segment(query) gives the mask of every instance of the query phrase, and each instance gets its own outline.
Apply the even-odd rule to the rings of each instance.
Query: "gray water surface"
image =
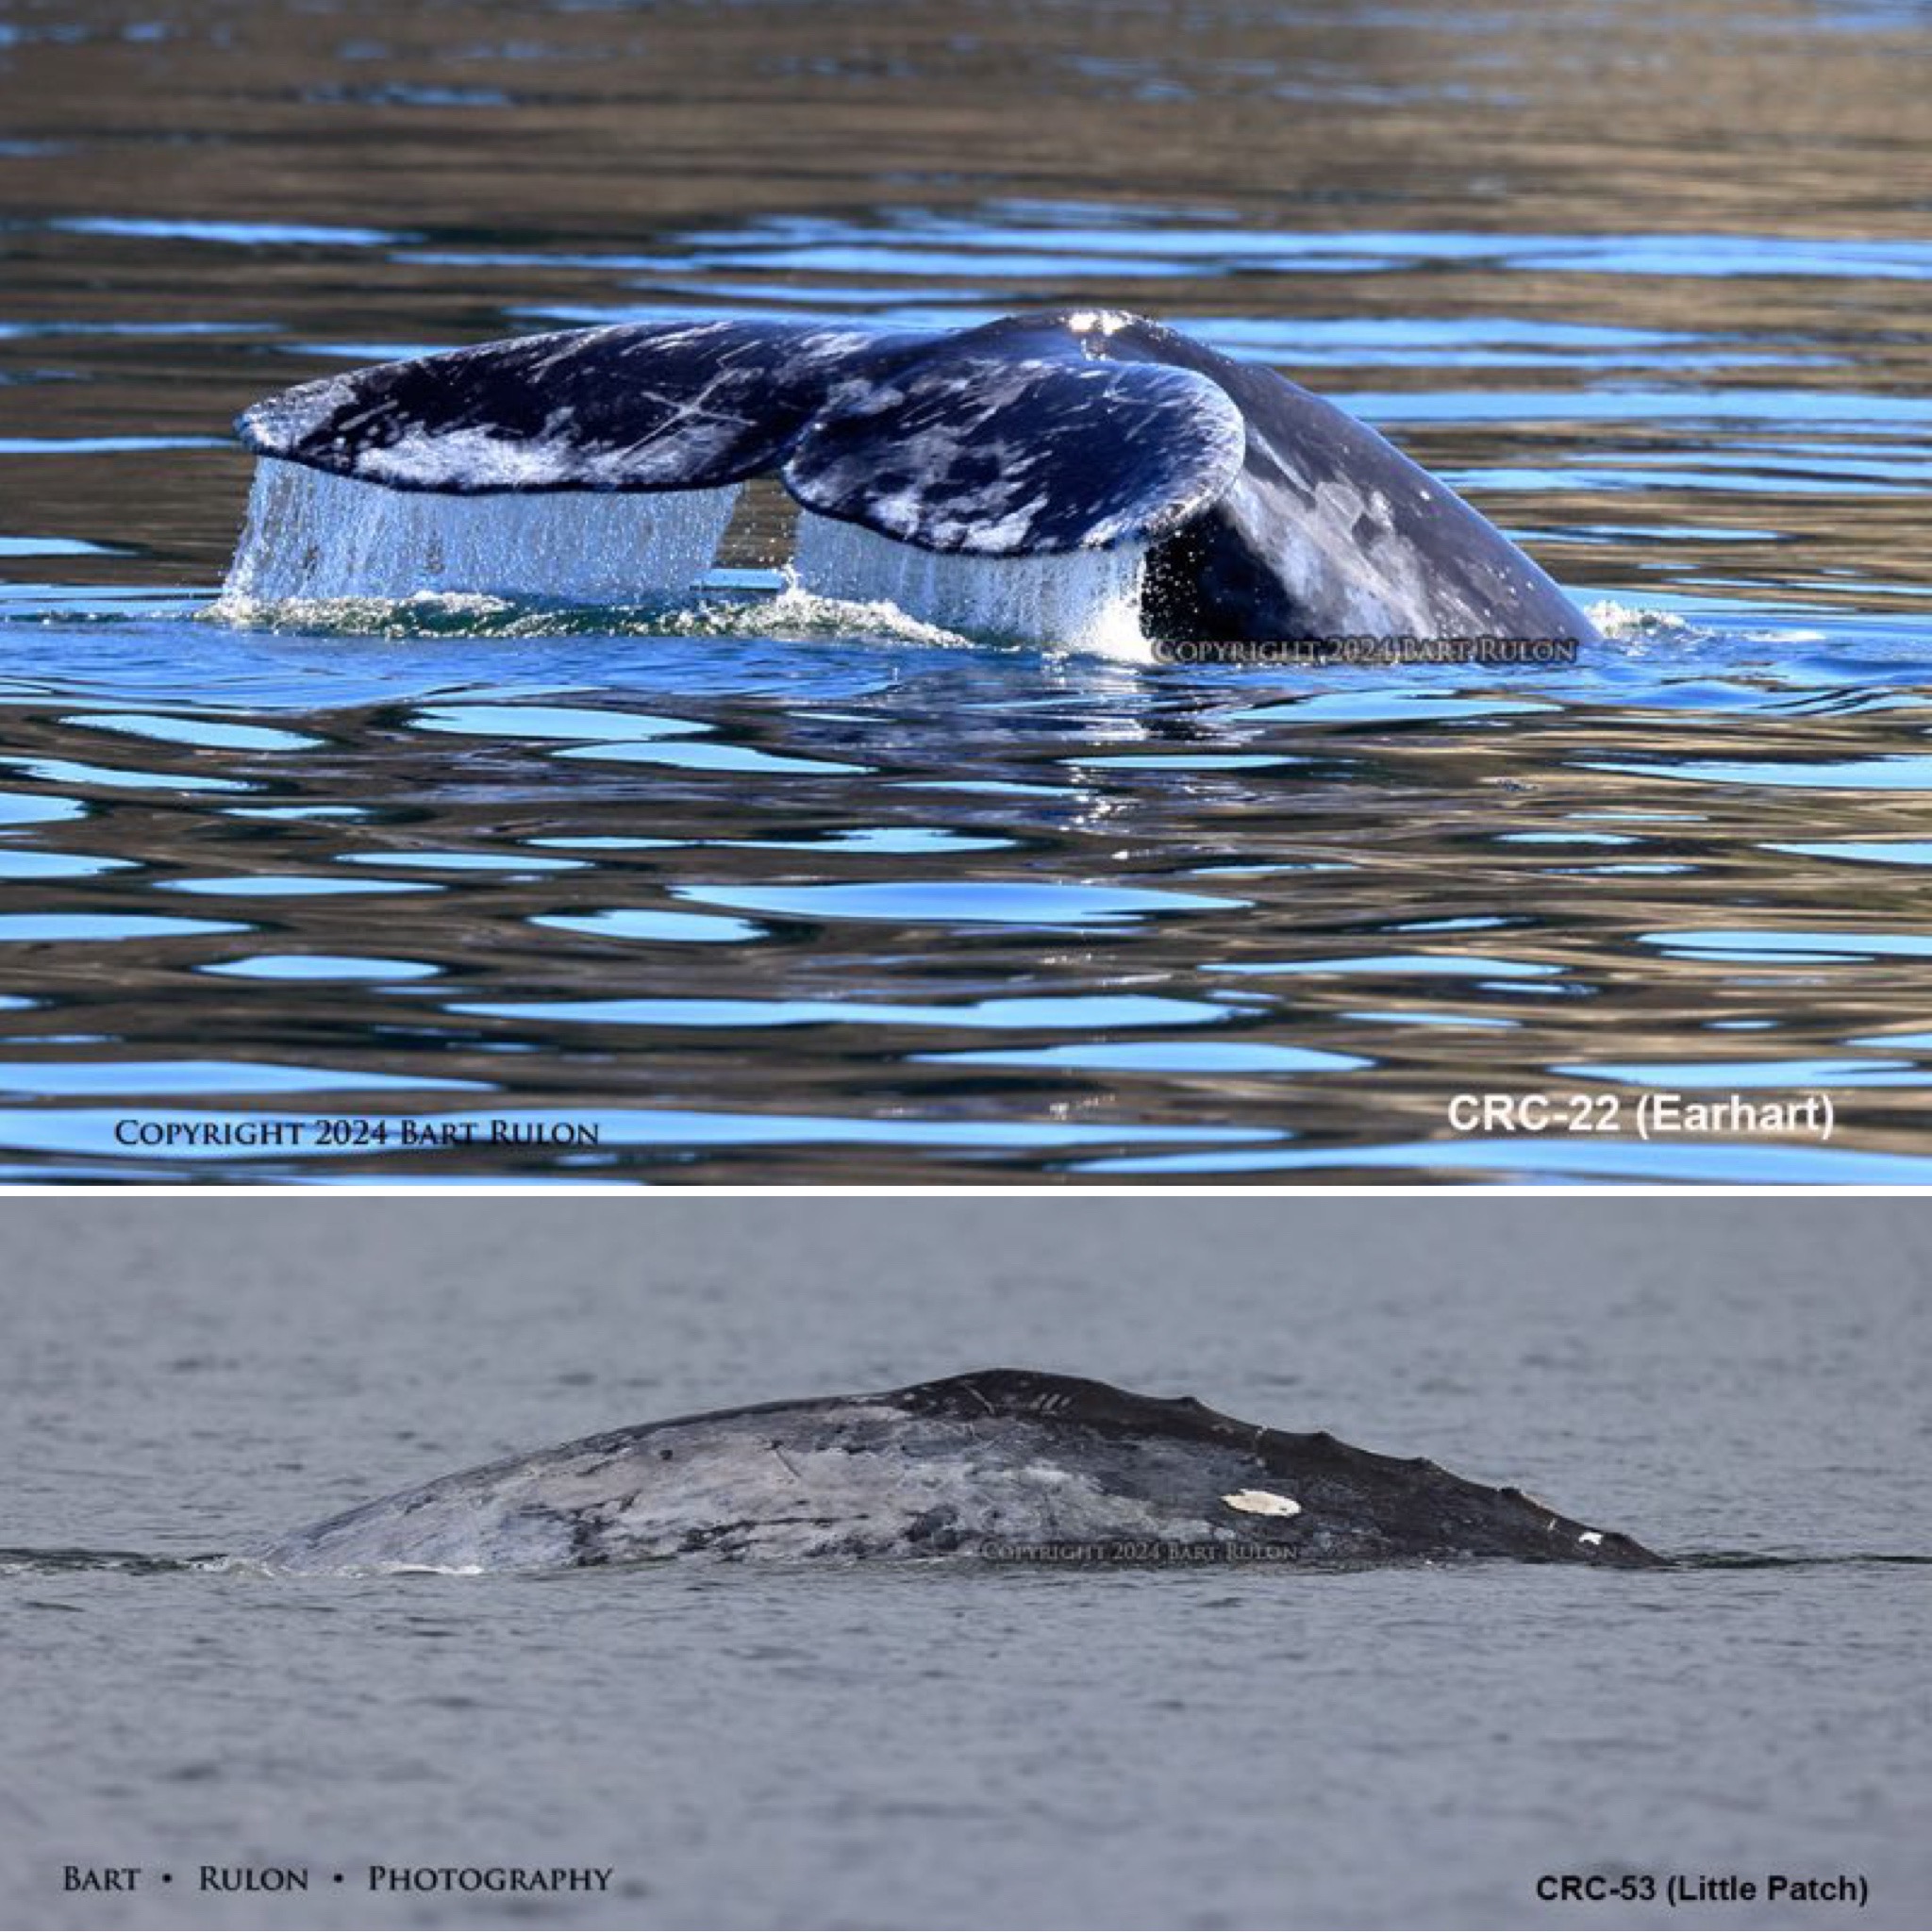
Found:
[[[609,1866],[609,1897],[525,1907],[526,1922],[664,1925],[1922,1924],[1932,1907],[1924,1569],[1876,1558],[1928,1556],[1925,1280],[1932,1224],[1901,1204],[1757,1204],[1404,1203],[1404,1212],[1224,1201],[844,1203],[661,1205],[641,1223],[556,1204],[38,1204],[12,1216],[1,1367],[0,1922],[12,1925],[503,1924],[500,1903],[368,1895],[368,1864]],[[536,1576],[271,1579],[133,1562],[198,1556],[486,1457],[646,1418],[764,1398],[881,1387],[999,1361],[1082,1372],[1512,1483],[1680,1557],[1740,1553],[1774,1564],[1627,1573],[1493,1565],[1333,1574],[693,1566]],[[1865,1875],[1867,1910],[1540,1905],[1538,1876],[1566,1873]],[[317,1890],[299,1901],[181,1894],[200,1863],[307,1863]],[[175,1870],[177,1887],[123,1901],[62,1896],[59,1868],[73,1860]]]

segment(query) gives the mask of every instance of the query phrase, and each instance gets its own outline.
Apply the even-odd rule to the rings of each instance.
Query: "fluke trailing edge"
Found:
[[[1020,314],[963,331],[918,333],[761,321],[621,325],[535,336],[352,371],[302,385],[254,406],[239,421],[242,439],[266,460],[229,588],[242,596],[403,596],[425,590],[630,596],[685,590],[710,567],[741,482],[773,474],[802,508],[795,565],[808,587],[841,598],[890,594],[914,616],[946,624],[976,610],[991,626],[1050,628],[1067,616],[1070,586],[1128,600],[1144,637],[1234,641],[1380,638],[1591,641],[1592,626],[1551,579],[1473,508],[1364,424],[1269,369],[1229,358],[1164,325],[1130,315],[1092,310]]]
[[[558,1568],[691,1557],[859,1559],[1116,1556],[1158,1562],[1164,1551],[1332,1567],[1500,1557],[1644,1568],[1662,1561],[1627,1537],[1571,1520],[1515,1490],[1482,1487],[1426,1461],[1371,1454],[1324,1433],[1288,1434],[1219,1414],[1191,1398],[1155,1399],[1091,1380],[1028,1371],[991,1370],[875,1394],[774,1403],[644,1424],[451,1475],[349,1511],[242,1554],[284,1573],[425,1568],[458,1572]]]

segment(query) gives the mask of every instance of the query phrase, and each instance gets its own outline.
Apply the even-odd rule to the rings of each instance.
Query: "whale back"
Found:
[[[843,1559],[979,1557],[1028,1550],[1197,1552],[1317,1565],[1500,1557],[1631,1565],[1657,1560],[1627,1539],[1591,1529],[1513,1491],[1471,1483],[1428,1462],[1376,1456],[1324,1434],[1291,1435],[1219,1414],[1191,1400],[1145,1397],[1101,1383],[1024,1370],[991,1370],[874,1394],[760,1405],[653,1423],[463,1472],[351,1510],[247,1553],[277,1571],[539,1569],[698,1556]]]

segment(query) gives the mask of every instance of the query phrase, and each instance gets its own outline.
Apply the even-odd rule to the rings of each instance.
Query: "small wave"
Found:
[[[773,589],[708,583],[695,592],[615,602],[586,602],[425,589],[406,596],[357,595],[263,598],[230,588],[192,613],[201,621],[241,630],[291,635],[328,635],[382,640],[468,638],[507,640],[608,636],[906,644],[942,649],[1042,648],[1024,635],[993,625],[950,626],[911,614],[889,596],[841,596],[806,586],[788,567]],[[1587,608],[1591,621],[1609,642],[1691,650],[1723,635],[1676,614],[1603,599]],[[1147,662],[1152,649],[1135,625],[1099,624],[1067,633],[1044,648],[1133,662]],[[1751,633],[1753,641],[1806,641],[1810,633]]]
[[[354,1580],[376,1577],[423,1575],[472,1577],[491,1574],[515,1574],[508,1570],[492,1573],[483,1564],[440,1564],[418,1562],[378,1562],[352,1563],[311,1569],[293,1567],[259,1557],[234,1554],[192,1566],[216,1574],[275,1581]]]
[[[142,1552],[59,1547],[0,1548],[0,1577],[70,1575],[81,1574],[107,1574],[129,1575],[178,1575],[190,1574],[270,1580],[284,1579],[295,1574],[262,1557],[242,1553],[218,1553],[178,1557]],[[416,1574],[475,1575],[486,1574],[482,1564],[444,1565],[399,1562],[348,1566],[325,1572],[299,1573],[344,1577]]]
[[[267,600],[226,593],[200,611],[201,620],[241,629],[294,634],[326,634],[384,640],[462,637],[512,639],[592,636],[652,636],[691,638],[776,638],[789,641],[869,640],[953,647],[973,645],[974,639],[909,617],[889,603],[842,601],[790,585],[768,594],[712,590],[701,597],[590,605],[523,600],[484,593],[421,591],[403,598],[369,596]]]
[[[912,617],[888,599],[856,600],[821,593],[799,583],[787,573],[787,580],[777,592],[746,600],[708,597],[665,616],[664,628],[673,634],[705,637],[754,635],[803,640],[868,638],[947,648],[969,647],[976,641],[972,636]]]
[[[202,621],[258,631],[308,633],[321,632],[378,638],[461,635],[510,635],[527,614],[525,607],[507,598],[475,593],[420,592],[402,599],[376,596],[266,599],[227,591],[198,613]],[[606,619],[616,613],[599,611]]]
[[[1881,1567],[1932,1567],[1932,1555],[1893,1552],[1861,1552],[1811,1555],[1804,1553],[1762,1553],[1743,1551],[1713,1551],[1682,1555],[1670,1558],[1668,1567],[1680,1570],[1722,1571],[1770,1571]]]
[[[148,1553],[58,1547],[54,1548],[0,1548],[0,1576],[59,1574],[86,1572],[105,1572],[127,1574],[165,1574],[208,1570],[225,1560],[218,1557],[171,1557]]]
[[[1634,607],[1613,599],[1602,599],[1588,607],[1586,614],[1606,640],[1615,642],[1661,643],[1688,648],[1709,641],[1719,634],[1692,624],[1675,613]]]

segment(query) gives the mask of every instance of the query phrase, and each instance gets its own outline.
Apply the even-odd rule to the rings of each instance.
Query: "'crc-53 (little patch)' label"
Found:
[[[1536,1897],[1542,1903],[1623,1906],[1659,1903],[1678,1908],[1712,1904],[1816,1905],[1826,1904],[1865,1907],[1869,1897],[1868,1880],[1861,1874],[1842,1873],[1821,1875],[1776,1873],[1743,1874],[1624,1872],[1541,1874],[1535,1883]]]

